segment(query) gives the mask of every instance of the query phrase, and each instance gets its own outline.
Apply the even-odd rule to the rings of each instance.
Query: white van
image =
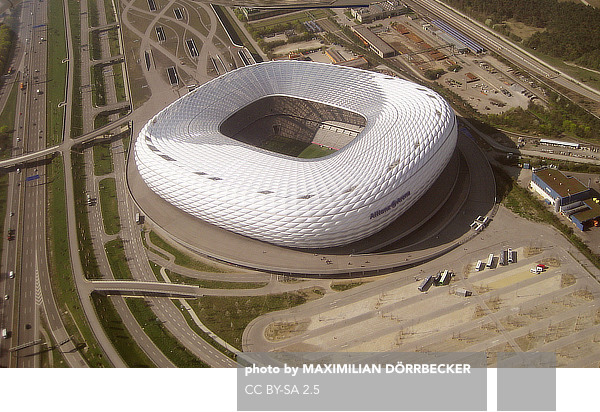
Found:
[[[6,328],[3,328],[2,331],[2,338],[7,339],[8,337],[8,332]]]
[[[11,279],[13,279],[15,277],[14,273],[15,272],[11,270],[9,273],[8,277]]]

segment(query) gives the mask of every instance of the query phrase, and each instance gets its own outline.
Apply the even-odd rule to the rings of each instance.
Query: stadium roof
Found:
[[[151,189],[177,207],[208,222],[240,234],[280,245],[308,248],[318,248],[342,245],[363,238],[380,230],[409,208],[432,184],[447,164],[454,150],[457,136],[455,115],[445,100],[425,87],[383,74],[335,65],[296,61],[273,61],[237,69],[201,86],[164,109],[145,125],[136,141],[135,158],[141,176]],[[247,105],[264,97],[273,95],[288,96],[326,104],[360,114],[366,119],[366,127],[354,140],[332,155],[316,159],[300,159],[267,151],[224,136],[219,128],[223,121]]]

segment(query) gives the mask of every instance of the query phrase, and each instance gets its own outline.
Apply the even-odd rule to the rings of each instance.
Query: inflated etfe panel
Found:
[[[457,132],[455,115],[445,100],[431,90],[419,85],[379,73],[321,63],[294,61],[272,61],[237,69],[205,84],[171,104],[147,123],[141,131],[135,146],[135,160],[142,178],[153,191],[175,206],[207,222],[246,236],[279,245],[302,248],[323,248],[344,245],[376,233],[401,215],[425,193],[447,164],[456,146]],[[342,149],[328,156],[316,159],[299,159],[267,151],[227,137],[220,132],[220,125],[233,114],[255,101],[268,96],[285,96],[317,102],[359,114],[366,119],[366,125],[360,134]]]

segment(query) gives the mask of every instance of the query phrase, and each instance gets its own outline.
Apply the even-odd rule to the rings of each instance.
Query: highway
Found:
[[[45,245],[44,219],[45,215],[45,188],[38,186],[40,178],[32,184],[25,179],[38,173],[38,169],[26,168],[15,173],[17,184],[11,187],[13,202],[9,207],[14,213],[11,229],[16,229],[16,238],[13,249],[21,258],[12,264],[15,272],[14,287],[11,298],[13,302],[13,311],[11,343],[12,347],[29,343],[39,338],[39,306],[36,302],[36,288],[39,273],[46,268],[44,262],[40,268],[38,257],[38,246],[40,241]],[[45,140],[38,137],[45,127],[45,99],[39,99],[36,90],[40,67],[45,68],[46,54],[45,41],[40,44],[34,38],[47,36],[32,27],[46,22],[45,8],[33,3],[25,3],[22,8],[21,35],[25,38],[24,55],[20,69],[23,73],[22,82],[25,86],[24,90],[20,90],[17,106],[17,118],[16,147],[20,146],[22,152],[34,152],[44,147]],[[39,358],[36,354],[38,348],[34,345],[14,353],[9,362],[9,366],[20,367],[39,367]],[[44,169],[40,168],[39,173],[44,174]],[[40,195],[44,198],[40,206]],[[41,257],[45,263],[45,253]]]

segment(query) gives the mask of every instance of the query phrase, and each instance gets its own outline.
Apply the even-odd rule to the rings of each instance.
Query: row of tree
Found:
[[[487,21],[490,25],[499,24],[508,20],[518,21],[533,27],[546,29],[532,35],[529,39],[525,40],[525,45],[546,54],[596,69],[600,69],[600,10],[583,4],[553,0],[444,0],[448,4],[461,10],[481,21]]]
[[[9,60],[11,55],[10,50],[11,52],[13,37],[13,32],[8,25],[0,24],[0,73],[5,74],[8,69]]]

